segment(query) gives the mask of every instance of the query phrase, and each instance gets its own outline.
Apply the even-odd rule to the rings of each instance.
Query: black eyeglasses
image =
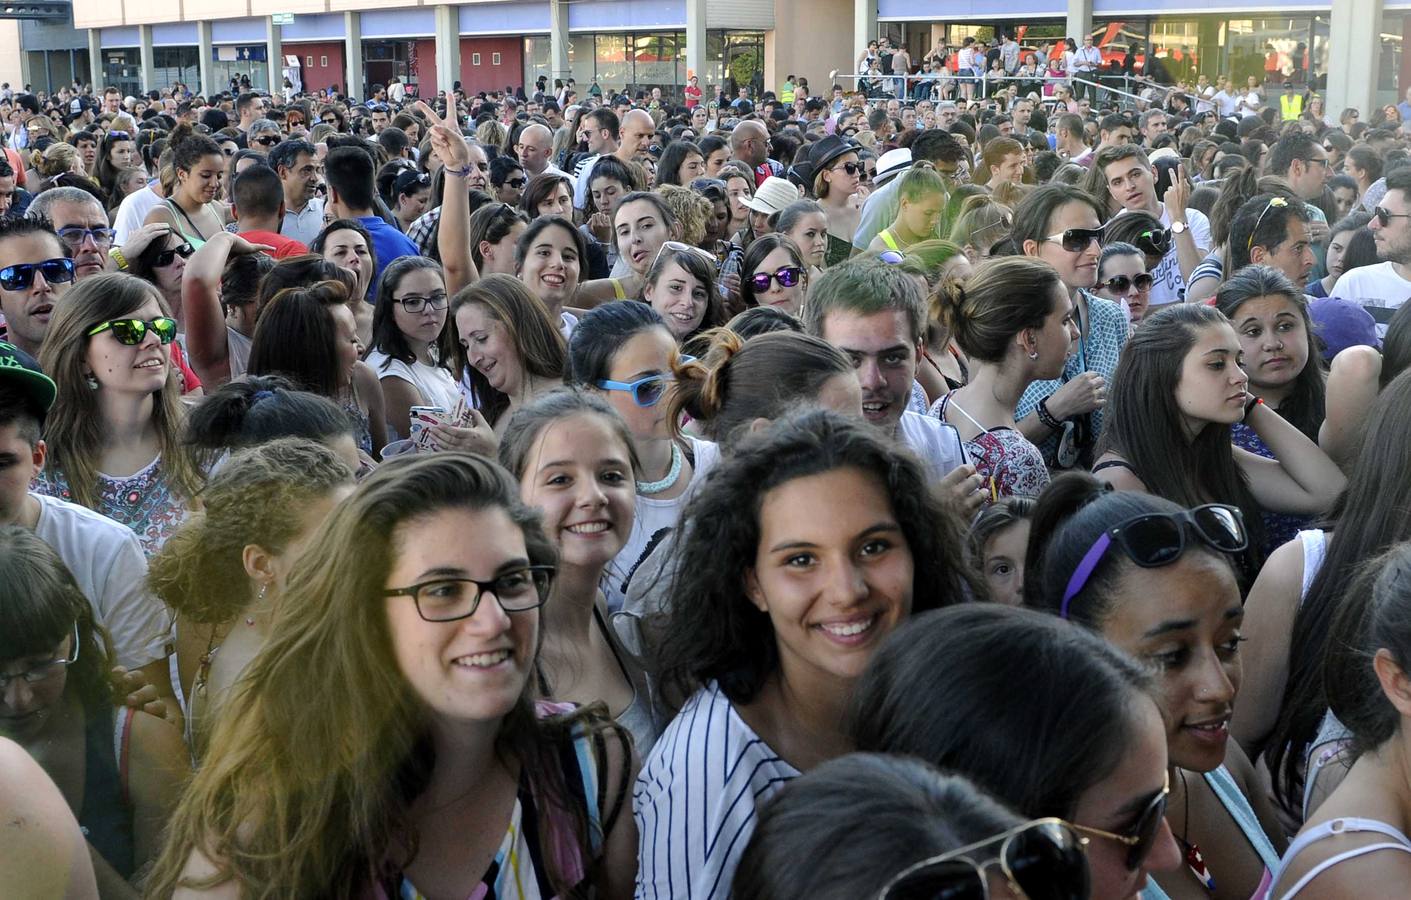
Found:
[[[1108,279],[1101,284],[1113,293],[1124,294],[1134,285],[1138,291],[1144,292],[1149,290],[1154,282],[1154,277],[1148,273],[1141,273],[1134,276],[1117,275]]]
[[[190,257],[195,250],[190,243],[185,243],[175,248],[165,249],[159,252],[154,259],[153,264],[155,268],[161,268],[172,264],[176,257],[179,256],[184,259]]]
[[[1394,214],[1382,207],[1378,206],[1373,209],[1373,216],[1378,223],[1380,227],[1387,227],[1390,223],[1390,219],[1403,218],[1411,218],[1411,214]]]
[[[1060,618],[1068,618],[1071,602],[1084,588],[1110,547],[1116,545],[1135,564],[1144,568],[1156,568],[1171,564],[1184,553],[1188,534],[1220,553],[1238,553],[1247,548],[1248,539],[1241,511],[1236,507],[1220,504],[1208,504],[1174,513],[1148,513],[1125,520],[1103,532],[1093,543],[1068,581],[1059,610]]]
[[[1094,243],[1102,243],[1105,231],[1100,227],[1095,229],[1077,228],[1068,229],[1060,233],[1047,236],[1043,240],[1047,242],[1059,243],[1066,252],[1075,253],[1085,250]]]
[[[448,296],[444,293],[437,293],[429,296],[409,295],[399,298],[394,298],[394,302],[400,303],[408,314],[419,314],[425,311],[428,306],[435,311],[445,310],[448,305]]]
[[[161,344],[171,344],[177,336],[177,320],[167,317],[159,317],[148,321],[136,318],[116,319],[97,324],[88,331],[87,335],[91,337],[108,330],[112,331],[119,343],[128,346],[136,346],[144,340],[149,330],[156,333]]]
[[[67,245],[76,250],[83,244],[85,238],[91,238],[96,246],[102,247],[111,245],[116,233],[114,229],[108,228],[86,228],[82,226],[70,226],[58,230],[58,235]]]
[[[798,266],[785,266],[772,273],[766,272],[759,272],[750,276],[750,283],[756,292],[761,293],[769,290],[772,281],[777,281],[781,287],[788,288],[796,286],[801,280],[803,272],[802,268]]]
[[[1125,833],[1117,833],[1075,824],[1070,826],[1081,833],[1115,841],[1129,847],[1125,863],[1129,870],[1135,871],[1149,855],[1154,846],[1166,811],[1169,794],[1169,773],[1165,785],[1152,798],[1143,809],[1130,830]]]
[[[55,676],[61,670],[76,663],[79,657],[80,637],[78,622],[75,622],[71,636],[71,648],[67,657],[49,660],[23,672],[10,675],[0,673],[0,692],[4,691],[14,679],[22,679],[28,684],[36,684]]]
[[[28,290],[32,285],[36,272],[42,275],[45,281],[50,284],[67,283],[74,281],[74,266],[72,260],[65,258],[55,258],[32,264],[17,264],[0,269],[0,288],[9,291]]]
[[[474,615],[484,594],[492,593],[505,613],[527,611],[542,606],[547,599],[556,568],[548,565],[531,565],[506,572],[487,582],[468,578],[440,578],[384,592],[384,596],[411,596],[419,615],[427,622],[445,622],[461,620]]]
[[[990,895],[985,869],[997,864],[1016,895],[1035,900],[1083,900],[1089,895],[1090,881],[1083,840],[1071,825],[1055,817],[1033,821],[980,841],[908,866],[886,883],[877,900],[918,900],[923,897],[950,900],[988,900]],[[975,861],[976,852],[995,843],[1001,844],[997,858],[982,864]]]

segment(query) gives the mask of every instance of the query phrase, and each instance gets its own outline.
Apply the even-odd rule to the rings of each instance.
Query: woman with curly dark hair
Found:
[[[750,437],[717,468],[683,514],[692,525],[680,545],[670,613],[657,651],[663,690],[689,699],[645,760],[633,799],[640,836],[638,889],[673,896],[724,897],[756,819],[756,806],[793,777],[852,749],[844,727],[854,684],[881,641],[912,614],[984,595],[983,585],[963,557],[964,537],[959,516],[933,498],[920,465],[862,421],[812,409]]]

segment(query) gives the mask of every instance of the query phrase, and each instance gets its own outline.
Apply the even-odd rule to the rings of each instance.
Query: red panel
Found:
[[[344,88],[345,69],[344,43],[340,41],[327,42],[295,43],[285,42],[283,52],[287,55],[298,54],[302,65],[302,76],[305,92],[321,91],[334,84]],[[326,56],[327,66],[320,65]],[[314,61],[309,65],[309,56]]]
[[[418,86],[418,96],[422,98],[434,98],[438,90],[436,70],[436,56],[434,39],[423,39],[415,41],[416,65],[416,74]]]
[[[496,37],[474,38],[462,37],[460,44],[461,50],[460,69],[463,88],[469,94],[485,91],[504,90],[506,86],[519,87],[523,85],[524,74],[523,53],[524,42],[522,37]],[[474,65],[474,54],[479,54],[481,62],[479,66]],[[500,54],[500,65],[494,65],[494,57],[496,53]]]

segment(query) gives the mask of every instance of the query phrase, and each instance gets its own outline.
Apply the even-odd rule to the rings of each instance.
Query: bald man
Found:
[[[656,130],[656,125],[650,114],[644,110],[635,108],[630,110],[621,118],[619,147],[613,155],[625,163],[633,162],[646,155]]]
[[[568,175],[552,163],[553,134],[545,125],[534,123],[524,127],[515,148],[516,154],[521,164],[530,178],[546,173]]]
[[[757,189],[770,176],[782,177],[784,173],[782,165],[768,157],[769,147],[769,134],[763,123],[755,120],[746,120],[737,124],[731,133],[730,140],[732,157],[749,165],[754,171]]]

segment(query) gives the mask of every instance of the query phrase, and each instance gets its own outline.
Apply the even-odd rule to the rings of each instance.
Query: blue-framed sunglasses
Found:
[[[671,374],[655,374],[630,382],[622,382],[610,380],[599,380],[594,384],[603,390],[629,392],[637,406],[647,408],[655,406],[665,394],[668,383],[675,379]],[[683,355],[678,358],[681,363],[694,362],[696,357]]]

